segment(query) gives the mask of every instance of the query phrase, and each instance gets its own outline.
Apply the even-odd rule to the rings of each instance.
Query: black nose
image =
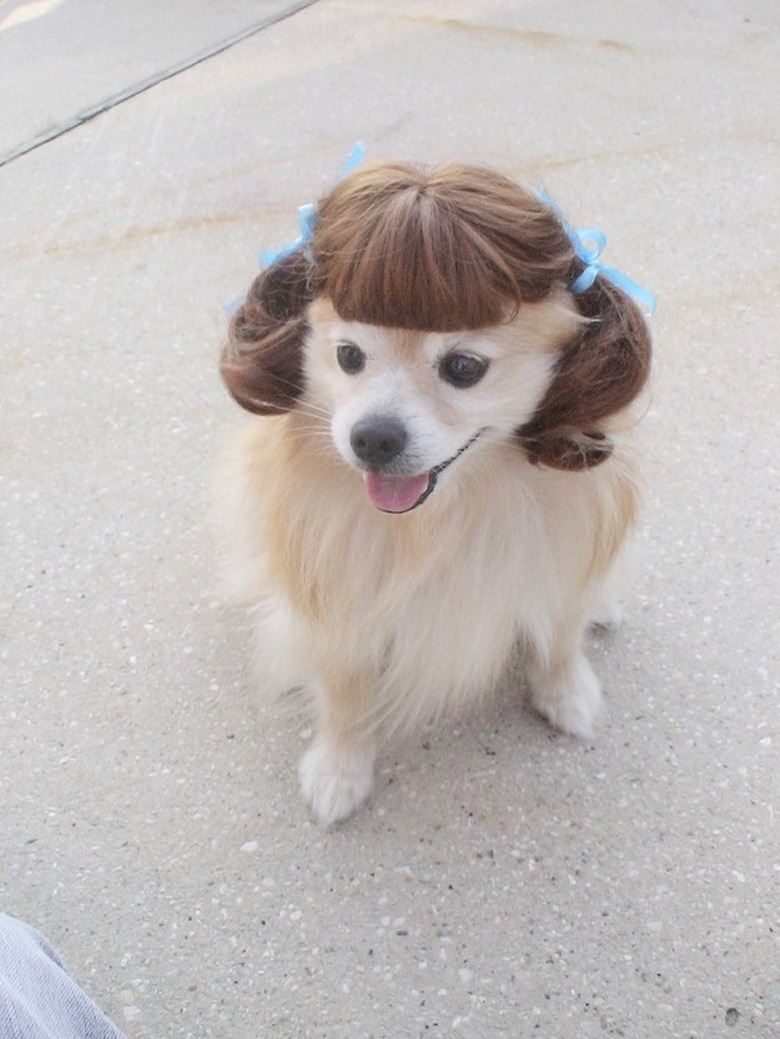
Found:
[[[385,416],[369,416],[357,422],[351,432],[350,443],[357,457],[371,469],[379,470],[388,465],[404,450],[408,440],[407,432],[399,420]]]

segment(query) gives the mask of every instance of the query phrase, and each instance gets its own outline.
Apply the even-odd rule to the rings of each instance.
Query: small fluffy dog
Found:
[[[232,320],[220,371],[236,402],[262,418],[248,428],[234,449],[225,494],[233,519],[234,583],[245,599],[257,605],[264,672],[279,689],[304,686],[316,697],[317,732],[300,765],[301,788],[317,819],[327,824],[347,817],[371,792],[377,739],[388,728],[412,728],[495,687],[517,645],[524,649],[532,703],[556,728],[588,738],[601,701],[600,685],[582,651],[587,625],[603,616],[605,587],[637,512],[638,482],[634,448],[635,404],[649,374],[650,342],[643,316],[628,295],[594,267],[586,291],[572,290],[587,268],[556,208],[493,171],[455,164],[431,169],[388,162],[366,166],[342,180],[320,201],[311,234],[260,274]]]

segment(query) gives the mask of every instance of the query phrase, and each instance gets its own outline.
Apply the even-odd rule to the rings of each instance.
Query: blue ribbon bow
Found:
[[[317,219],[316,204],[308,203],[298,207],[298,215],[300,234],[297,238],[278,250],[263,250],[258,257],[261,267],[268,267],[296,251],[299,247],[304,246],[307,252],[307,258],[311,259],[308,251]]]
[[[259,258],[261,266],[268,267],[289,255],[301,247],[305,247],[307,259],[311,262],[310,244],[317,220],[317,211],[314,203],[308,203],[298,207],[300,234],[296,239],[277,250],[265,250],[261,252]],[[357,168],[363,160],[365,152],[364,145],[358,140],[355,144],[332,186],[338,183]]]
[[[259,255],[259,264],[266,268],[289,255],[303,245],[307,259],[311,262],[310,245],[317,219],[317,212],[315,203],[307,203],[298,207],[298,217],[300,233],[296,239],[279,249],[262,251]],[[365,150],[364,145],[358,141],[353,147],[332,186],[354,171],[364,158]],[[243,295],[224,305],[223,310],[229,315],[235,313],[244,302],[247,296]]]
[[[605,277],[617,287],[628,294],[640,305],[646,316],[652,315],[657,307],[654,295],[618,269],[602,264],[599,259],[607,243],[607,236],[598,229],[589,228],[578,231],[566,221],[559,207],[543,189],[537,189],[537,196],[554,210],[570,241],[578,258],[585,264],[585,268],[581,273],[569,286],[570,291],[575,294],[583,293],[592,286],[597,276],[601,275]]]

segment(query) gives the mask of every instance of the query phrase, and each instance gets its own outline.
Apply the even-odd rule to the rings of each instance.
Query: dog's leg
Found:
[[[365,717],[361,709],[365,702],[365,684],[357,679],[342,679],[337,686],[324,687],[320,700],[320,714],[317,731],[313,741],[300,762],[299,774],[303,795],[311,806],[314,816],[323,825],[333,824],[348,817],[368,796],[373,788],[376,741],[365,725]]]
[[[629,574],[632,550],[632,544],[628,540],[619,550],[615,559],[601,581],[600,587],[595,592],[588,615],[589,625],[611,632],[618,630],[623,622],[623,611],[621,599]]]
[[[307,660],[305,652],[305,641],[300,632],[294,614],[283,598],[269,596],[254,606],[255,626],[255,644],[254,649],[258,673],[262,675],[264,688],[273,696],[278,696],[297,688],[310,689],[312,682],[312,669]]]
[[[570,631],[558,639],[548,654],[534,649],[530,662],[529,675],[533,705],[552,725],[566,733],[586,739],[592,738],[594,720],[600,712],[602,699],[600,684],[582,650],[582,631],[577,627],[576,632]]]

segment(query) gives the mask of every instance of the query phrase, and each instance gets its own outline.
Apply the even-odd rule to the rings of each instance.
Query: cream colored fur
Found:
[[[529,419],[548,384],[558,351],[579,320],[563,292],[558,298],[525,308],[512,324],[481,332],[425,334],[343,323],[324,300],[312,303],[306,355],[306,392],[294,410],[284,416],[254,419],[233,448],[223,502],[231,523],[233,593],[256,605],[262,685],[272,692],[303,684],[316,697],[318,731],[299,768],[303,792],[319,822],[332,823],[349,815],[371,792],[376,741],[387,728],[408,729],[493,690],[519,642],[527,649],[528,675],[534,706],[562,731],[589,738],[601,701],[600,685],[582,652],[583,635],[590,620],[601,619],[605,584],[636,514],[637,484],[630,423],[625,415],[607,429],[617,444],[609,461],[579,473],[532,466],[513,438],[513,430]],[[349,430],[365,413],[393,414],[407,426],[421,471],[448,459],[478,431],[481,436],[443,472],[430,498],[406,514],[386,514],[371,504],[349,442]],[[453,349],[473,351],[491,362],[485,378],[469,389],[444,385],[437,368],[441,357]],[[335,346],[348,339],[366,352],[365,371],[345,374],[335,361]]]

